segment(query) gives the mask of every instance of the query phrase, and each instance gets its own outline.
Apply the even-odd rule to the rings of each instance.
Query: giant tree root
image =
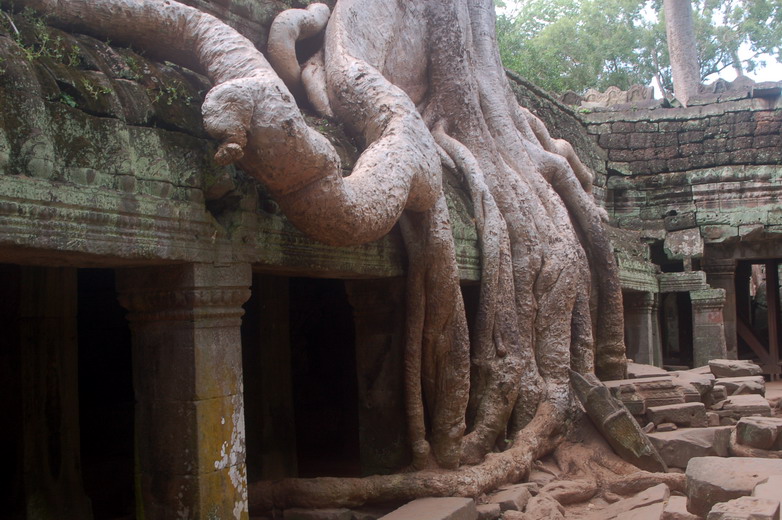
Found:
[[[552,138],[538,119],[518,107],[510,89],[497,51],[492,0],[338,0],[331,15],[322,5],[282,14],[270,36],[269,47],[277,72],[253,45],[217,19],[172,0],[19,0],[21,4],[49,13],[58,23],[99,32],[141,46],[154,42],[152,53],[169,51],[208,74],[214,85],[202,106],[205,129],[219,142],[216,160],[223,165],[233,162],[266,186],[289,220],[306,234],[327,244],[346,245],[376,240],[400,222],[409,258],[405,374],[405,407],[416,472],[359,479],[296,479],[251,485],[251,501],[255,507],[322,507],[431,496],[476,496],[499,485],[521,479],[533,461],[554,449],[574,408],[570,390],[570,370],[613,378],[623,378],[625,368],[621,296],[617,268],[604,228],[604,216],[589,193],[590,174],[567,143]],[[465,179],[472,197],[482,254],[482,285],[475,329],[469,332],[460,290],[456,250],[442,177],[444,168]],[[325,137],[306,124],[289,87],[322,113],[333,114],[364,148],[350,175],[344,175],[337,153]],[[324,46],[302,70],[295,57],[295,41],[325,26]],[[490,453],[506,434],[515,440],[503,453]],[[596,305],[590,309],[592,286]]]
[[[463,466],[455,470],[427,470],[390,475],[371,476],[362,478],[339,478],[287,479],[272,482],[266,481],[249,484],[250,509],[262,511],[277,508],[304,507],[314,508],[333,507],[357,507],[368,503],[415,499],[423,497],[443,497],[454,496],[475,497],[509,482],[517,482],[528,473],[534,461],[554,450],[562,438],[562,423],[554,417],[554,411],[550,405],[544,403],[539,409],[539,413],[527,427],[515,437],[512,447],[500,453],[489,453],[480,464],[473,466]]]

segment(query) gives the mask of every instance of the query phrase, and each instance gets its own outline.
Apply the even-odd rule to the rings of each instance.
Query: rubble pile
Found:
[[[629,363],[628,379],[608,382],[594,394],[606,401],[608,393],[619,400],[639,424],[671,473],[684,473],[687,488],[678,491],[662,482],[626,496],[607,492],[586,495],[578,502],[552,499],[554,489],[577,489],[582,482],[569,479],[552,458],[537,462],[526,483],[507,486],[490,495],[476,498],[425,498],[406,504],[371,510],[286,510],[275,516],[257,517],[253,519],[281,518],[292,520],[548,520],[780,520],[782,502],[782,383],[774,383],[772,395],[767,395],[767,384],[758,365],[748,361],[712,360],[708,366],[688,370],[666,371],[652,366]],[[603,432],[605,424],[596,426]]]

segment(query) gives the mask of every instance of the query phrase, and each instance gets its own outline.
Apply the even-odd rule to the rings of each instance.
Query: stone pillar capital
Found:
[[[720,287],[716,289],[704,289],[690,292],[690,296],[693,307],[701,310],[710,309],[722,309],[726,300],[726,291]]]

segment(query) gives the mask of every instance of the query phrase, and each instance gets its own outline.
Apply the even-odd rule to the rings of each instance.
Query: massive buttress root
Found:
[[[223,164],[233,162],[265,184],[291,222],[308,235],[330,244],[362,243],[380,238],[399,220],[409,255],[405,379],[408,436],[413,450],[412,473],[354,479],[297,479],[251,485],[251,503],[259,507],[355,505],[368,502],[436,495],[473,496],[525,475],[533,460],[555,449],[574,411],[569,382],[569,370],[612,378],[623,377],[622,307],[616,265],[603,227],[605,215],[590,196],[591,174],[566,142],[552,139],[544,125],[514,100],[496,50],[492,0],[339,0],[327,23],[328,9],[319,5],[283,13],[273,27],[269,47],[277,72],[248,41],[211,16],[169,0],[25,0],[21,3],[51,14],[59,23],[100,32],[142,47],[148,40],[182,58],[190,55],[215,84],[203,104],[204,126],[220,143],[216,159]],[[446,200],[441,178],[444,168],[464,178],[473,202],[481,248],[482,278],[475,329],[468,332]],[[351,174],[343,178],[338,156],[327,140],[305,124],[292,91],[322,114],[335,116],[362,141],[364,149]],[[301,68],[295,58],[295,41],[320,29],[326,23],[324,47]],[[596,287],[596,312],[590,312],[590,287]],[[492,454],[508,438],[511,447]]]

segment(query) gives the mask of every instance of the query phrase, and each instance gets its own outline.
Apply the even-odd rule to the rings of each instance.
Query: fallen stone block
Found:
[[[700,402],[695,402],[687,403],[683,403],[661,406],[651,407],[647,409],[647,418],[658,426],[664,423],[669,422],[681,427],[696,427],[694,428],[706,427],[707,423],[706,416],[706,410],[704,404]]]
[[[709,392],[707,392],[703,399],[704,404],[708,407],[712,406],[727,399],[728,395],[726,390],[724,386],[715,384]]]
[[[701,374],[690,371],[678,371],[670,373],[670,374],[674,383],[683,387],[690,387],[695,389],[699,394],[702,397],[711,390],[715,383],[716,378],[710,372],[706,374]]]
[[[780,509],[779,502],[767,499],[746,496],[721,503],[716,504],[711,510],[707,516],[707,520],[780,520]]]
[[[776,500],[782,503],[782,475],[772,475],[765,480],[757,484],[753,490],[752,495],[759,498],[764,498]]]
[[[478,520],[498,520],[501,516],[502,512],[500,508],[499,504],[493,503],[488,503],[476,506],[478,516]]]
[[[743,394],[758,394],[765,397],[765,381],[763,376],[745,376],[743,377],[735,377],[717,378],[715,384],[724,385],[728,396]]]
[[[735,360],[718,359],[709,361],[709,368],[716,378],[729,377],[736,377],[761,375],[762,371],[761,367],[753,362],[745,360]]]
[[[712,427],[719,426],[720,424],[720,415],[715,412],[711,411],[707,411],[706,413],[707,421],[707,426]]]
[[[742,417],[755,416],[771,416],[771,409],[767,400],[761,396],[756,394],[741,395],[731,396],[725,400],[711,407],[721,417],[730,417],[737,420]]]
[[[283,518],[286,520],[353,520],[353,513],[348,509],[314,509],[292,508],[283,511]]]
[[[662,376],[610,381],[603,382],[610,391],[612,395],[621,401],[630,412],[636,416],[643,415],[649,407],[660,406],[685,402],[684,392],[681,387],[674,384],[671,375]]]
[[[667,432],[674,431],[678,429],[677,425],[671,422],[666,422],[659,424],[656,429],[656,431],[663,432]]]
[[[757,484],[774,475],[782,475],[782,459],[745,458],[741,457],[724,458],[716,457],[699,457],[689,460],[686,471],[687,481],[686,486],[688,498],[688,510],[692,513],[705,517],[715,504],[750,495]]]
[[[627,363],[627,375],[628,379],[634,379],[669,375],[667,371],[661,368],[652,365],[630,362]]]
[[[728,456],[729,441],[732,427],[700,428],[690,428],[667,432],[655,432],[647,435],[665,463],[670,467],[686,468],[690,459],[697,457],[715,456],[722,457]]]
[[[631,497],[616,502],[590,515],[590,518],[605,520],[646,520],[647,518],[659,520],[662,516],[666,502],[670,495],[670,491],[667,485],[663,484],[659,484],[650,488]]]
[[[497,492],[489,496],[488,503],[497,503],[502,511],[515,510],[522,511],[532,496],[527,486],[521,485],[515,485],[502,488]]]
[[[743,417],[738,422],[736,427],[737,441],[740,444],[764,450],[782,450],[782,418],[768,417]]]
[[[380,520],[477,520],[478,516],[477,510],[474,500],[467,498],[421,498],[413,501],[401,507],[382,517]]]
[[[668,500],[663,511],[662,520],[699,520],[701,518],[687,511],[687,498],[683,496],[675,496],[671,495]]]

